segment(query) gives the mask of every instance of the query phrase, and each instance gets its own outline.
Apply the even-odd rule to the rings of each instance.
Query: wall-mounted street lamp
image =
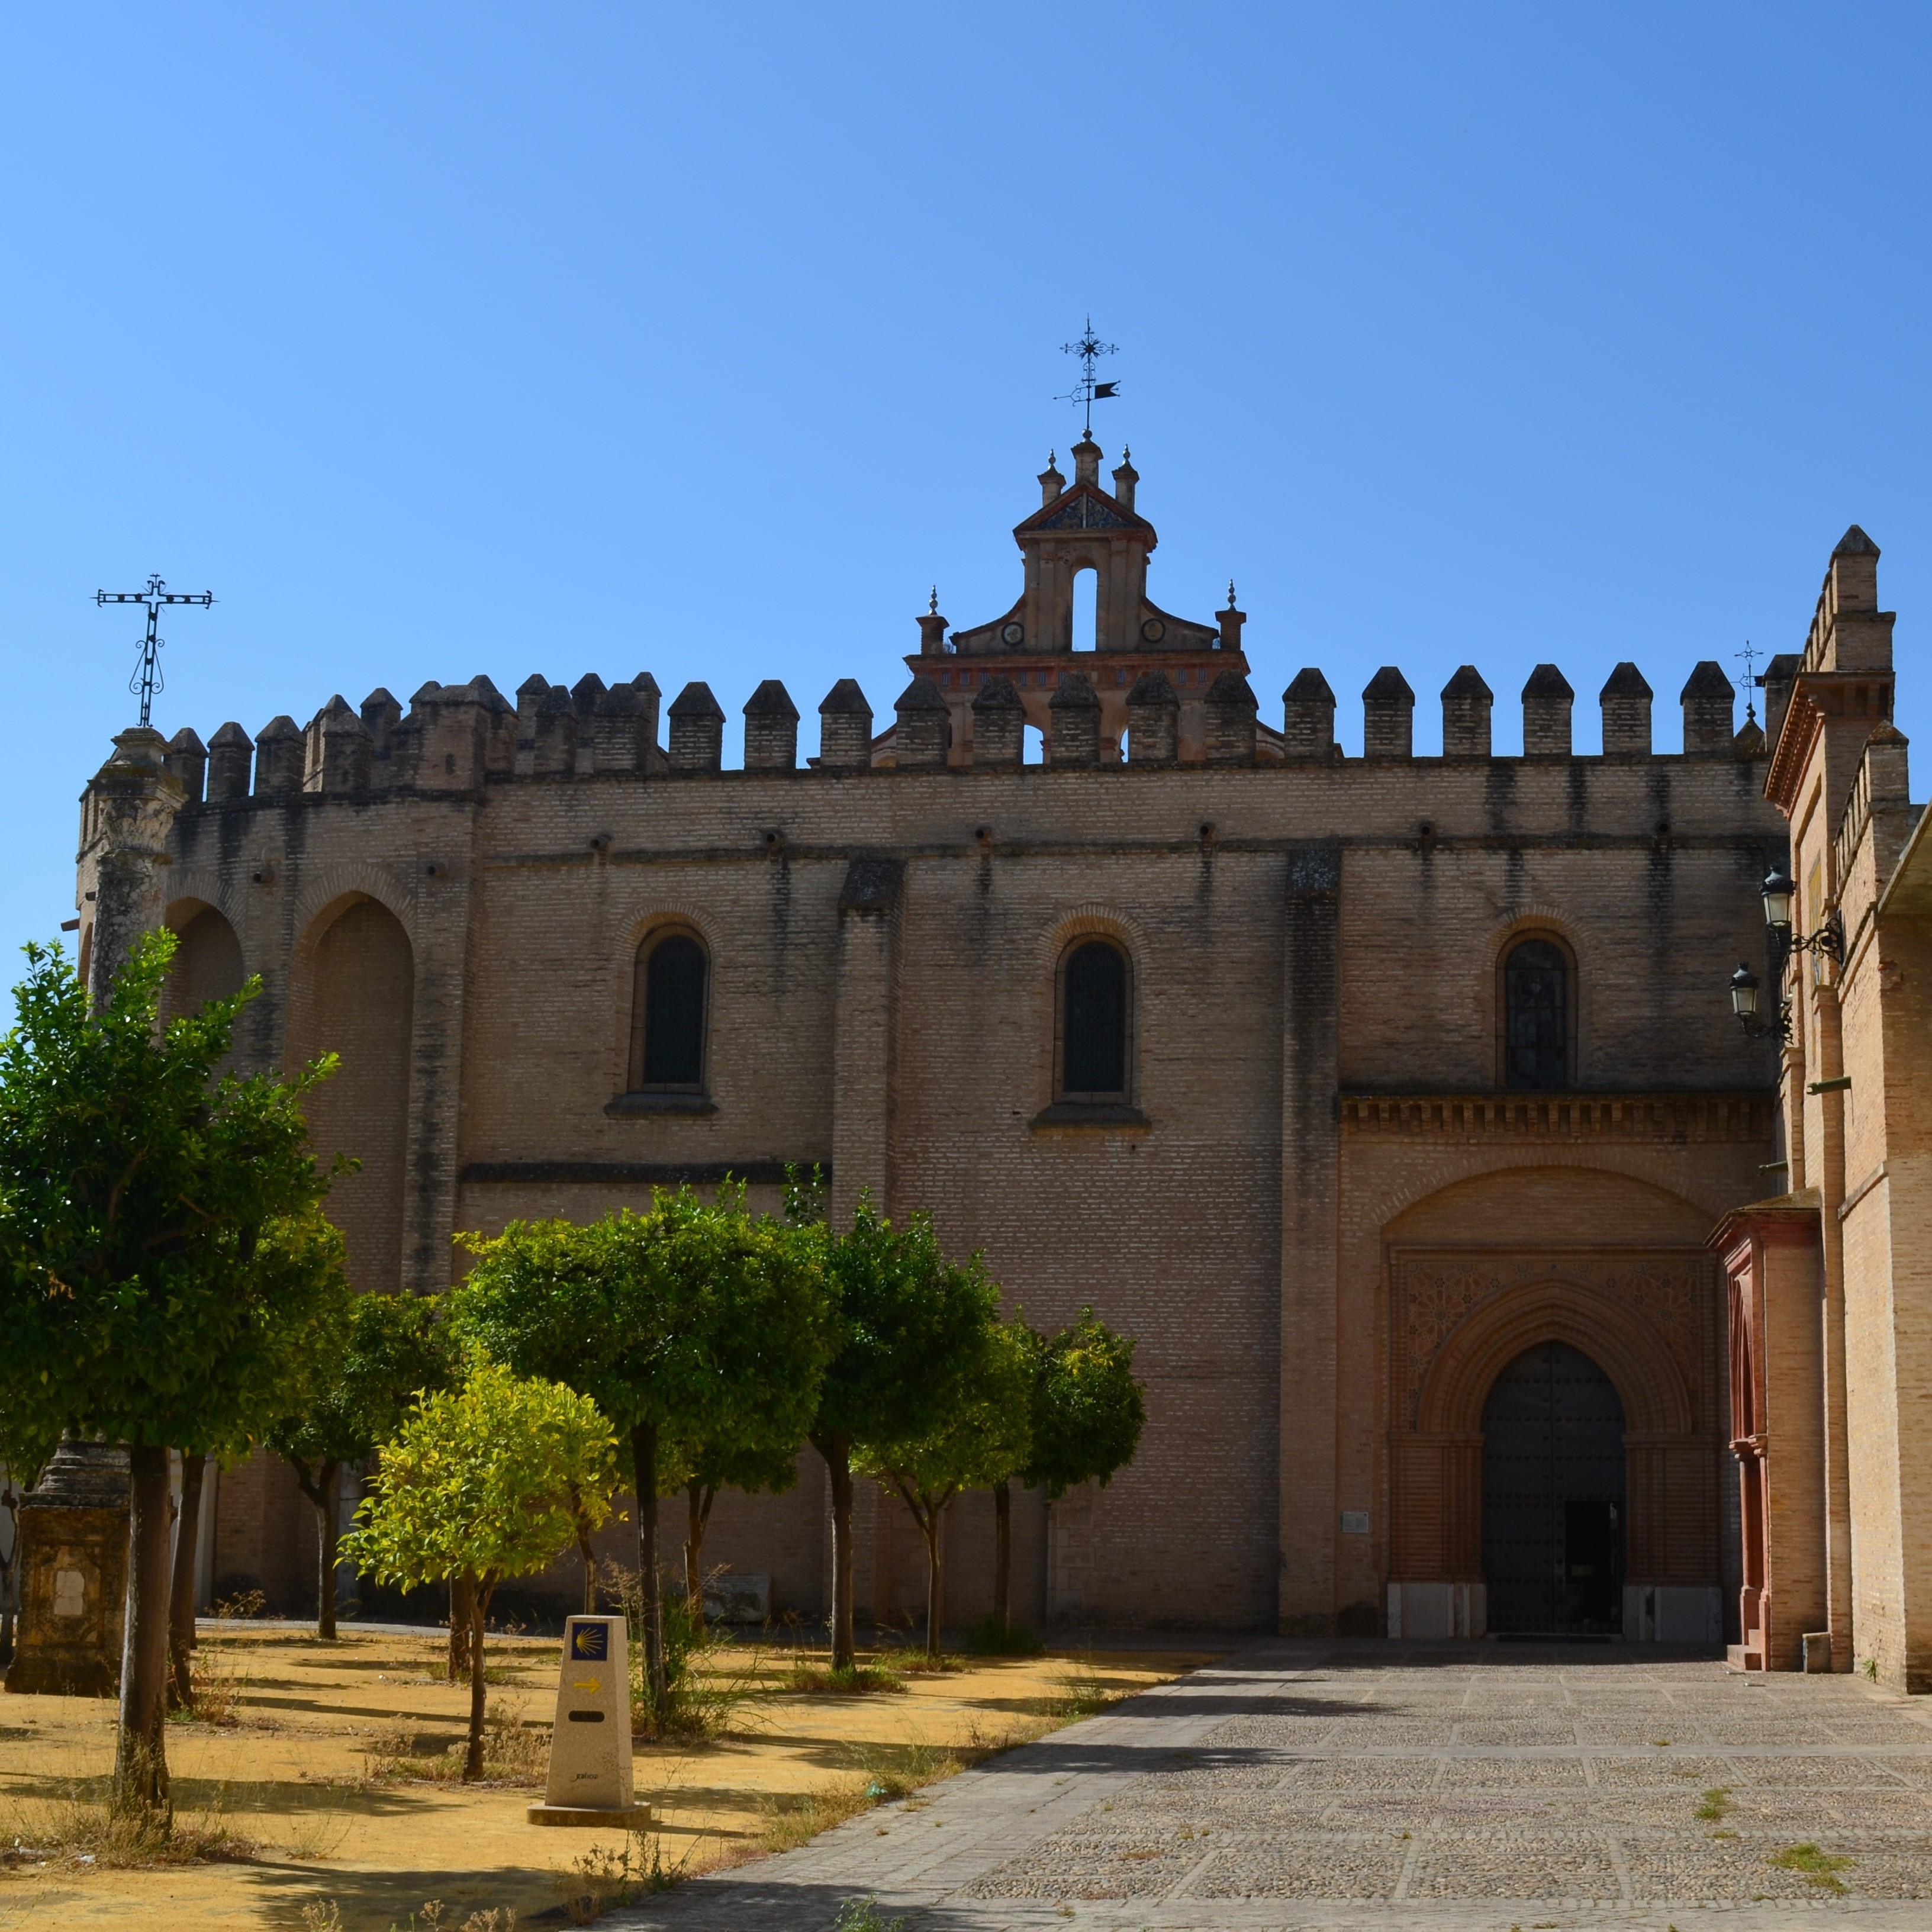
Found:
[[[1790,1037],[1790,1000],[1780,999],[1775,1016],[1768,1021],[1762,1016],[1762,991],[1760,982],[1748,966],[1741,962],[1730,982],[1732,1006],[1747,1036],[1754,1039],[1774,1036],[1782,1043]]]
[[[1767,926],[1785,955],[1810,950],[1842,962],[1844,950],[1844,929],[1841,916],[1835,908],[1827,914],[1817,930],[1809,935],[1793,934],[1791,917],[1796,887],[1781,867],[1774,867],[1762,883],[1761,894]]]
[[[1775,978],[1781,990],[1791,958],[1798,952],[1808,952],[1842,961],[1845,949],[1841,916],[1835,908],[1827,914],[1816,931],[1808,934],[1795,933],[1791,919],[1797,889],[1780,866],[1768,872],[1760,888],[1766,926],[1772,938]],[[1760,981],[1742,962],[1729,981],[1732,1010],[1749,1038],[1776,1037],[1781,1043],[1790,1038],[1791,1000],[1780,992],[1775,1014],[1766,1013]]]

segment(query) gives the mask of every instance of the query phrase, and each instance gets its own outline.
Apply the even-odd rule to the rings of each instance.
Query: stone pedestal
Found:
[[[21,1610],[14,1654],[4,1684],[8,1693],[112,1696],[119,1687],[129,1534],[129,1462],[125,1448],[64,1438],[36,1487],[22,1498],[18,1519]]]
[[[636,1830],[649,1826],[652,1809],[634,1802],[626,1624],[622,1616],[579,1616],[569,1618],[566,1629],[545,1800],[526,1808],[526,1817],[532,1824]]]

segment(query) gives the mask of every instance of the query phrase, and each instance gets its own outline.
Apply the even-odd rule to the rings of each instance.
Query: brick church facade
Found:
[[[966,630],[929,611],[890,723],[844,679],[820,704],[818,754],[800,759],[796,706],[775,681],[745,704],[745,769],[721,770],[723,710],[702,682],[660,710],[656,681],[435,684],[246,732],[126,734],[82,802],[81,949],[98,977],[111,921],[175,927],[184,999],[262,977],[238,1050],[264,1065],[340,1054],[312,1110],[317,1144],[362,1157],[334,1198],[360,1288],[440,1289],[460,1266],[454,1231],[646,1204],[655,1187],[740,1176],[770,1206],[788,1162],[826,1168],[837,1215],[866,1189],[894,1215],[929,1210],[949,1250],[976,1250],[1036,1324],[1059,1324],[1088,1304],[1138,1337],[1150,1418],[1139,1457],[1105,1490],[1016,1500],[1016,1612],[1049,1625],[1182,1625],[1420,1636],[1571,1630],[1693,1641],[1747,1640],[1730,1251],[1712,1233],[1742,1205],[1786,1195],[1780,1046],[1731,1022],[1724,988],[1738,959],[1765,959],[1760,884],[1791,851],[1780,766],[1715,663],[1682,664],[1682,723],[1653,733],[1651,687],[1626,663],[1603,688],[1603,753],[1573,752],[1570,686],[1548,664],[1524,688],[1522,755],[1492,754],[1489,688],[1466,666],[1442,692],[1444,754],[1413,754],[1412,690],[1392,667],[1367,681],[1364,756],[1341,755],[1328,680],[1303,668],[1262,722],[1236,608],[1196,622],[1154,605],[1137,476],[1084,439],[1016,532],[1024,584],[1008,614]],[[313,1594],[310,1519],[285,1471],[260,1456],[220,1478],[210,1574],[295,1608]],[[823,1469],[808,1452],[790,1493],[719,1500],[706,1558],[770,1576],[776,1609],[823,1613],[829,1561]],[[879,1493],[862,1503],[860,1606],[886,1620],[917,1609],[924,1574],[904,1509]],[[968,1621],[990,1594],[991,1506],[968,1497],[950,1526],[952,1614]],[[1076,649],[1072,592],[1081,572],[1095,575],[1095,638]],[[553,1575],[560,1604],[578,1590],[573,1557]]]

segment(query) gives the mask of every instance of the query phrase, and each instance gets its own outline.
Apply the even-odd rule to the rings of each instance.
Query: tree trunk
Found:
[[[636,1425],[631,1434],[638,1517],[638,1577],[643,1617],[646,1676],[654,1717],[662,1713],[668,1695],[663,1634],[661,1581],[658,1572],[658,1498],[656,1491],[658,1431],[655,1423]]]
[[[684,1550],[686,1586],[693,1624],[701,1634],[704,1622],[702,1552],[710,1514],[717,1489],[694,1481],[687,1485],[688,1522]]]
[[[448,1678],[452,1684],[460,1682],[470,1668],[472,1634],[473,1580],[467,1572],[450,1580],[449,1640]]]
[[[130,1444],[130,1528],[118,1738],[112,1801],[118,1810],[170,1815],[169,1784],[165,1752],[165,1723],[170,1594],[170,1535],[172,1500],[169,1452],[165,1448]]]
[[[338,1532],[337,1522],[340,1462],[334,1458],[322,1461],[314,1474],[307,1460],[292,1456],[286,1457],[296,1475],[298,1488],[316,1511],[318,1592],[316,1614],[318,1639],[333,1640],[337,1636],[334,1582]],[[452,1678],[454,1681],[457,1670],[452,1648]]]
[[[995,1542],[993,1616],[997,1631],[1003,1640],[1009,1634],[1010,1625],[1011,1548],[1011,1485],[1004,1480],[994,1486],[993,1492],[995,1514]]]
[[[11,1530],[10,1544],[14,1556],[0,1564],[0,1664],[10,1660],[14,1638],[14,1591],[18,1555],[18,1493],[10,1475],[6,1483],[0,1486],[0,1508],[4,1508],[10,1518]]]
[[[470,1572],[464,1577],[469,1610],[468,1644],[470,1690],[469,1725],[464,1778],[472,1782],[484,1777],[484,1733],[486,1703],[484,1649],[484,1623],[490,1591]]]
[[[598,1600],[596,1560],[589,1533],[580,1516],[576,1527],[576,1540],[584,1568],[584,1612],[592,1616],[598,1612]]]
[[[206,1458],[197,1450],[182,1452],[182,1490],[175,1550],[170,1605],[169,1646],[172,1679],[169,1690],[169,1703],[172,1708],[193,1708],[192,1655],[196,1645],[196,1574],[198,1559],[198,1536]]]
[[[928,1507],[920,1512],[920,1526],[925,1533],[928,1552],[928,1602],[926,1650],[928,1658],[936,1665],[941,1658],[944,1506]]]
[[[853,1485],[850,1466],[850,1438],[842,1436],[814,1436],[812,1441],[826,1464],[830,1483],[832,1540],[832,1667],[836,1670],[854,1667],[856,1654],[854,1614]]]
[[[332,1460],[323,1463],[318,1510],[318,1574],[317,1637],[332,1642],[338,1636],[336,1579],[340,1462]]]

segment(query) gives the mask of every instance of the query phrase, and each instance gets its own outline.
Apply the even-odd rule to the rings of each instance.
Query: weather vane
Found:
[[[1083,334],[1077,340],[1061,345],[1062,352],[1077,356],[1083,373],[1072,391],[1058,398],[1084,407],[1084,436],[1090,440],[1092,402],[1117,397],[1120,386],[1117,382],[1097,382],[1095,377],[1096,364],[1100,358],[1118,353],[1118,345],[1102,341],[1094,334],[1090,315],[1086,320]]]
[[[1737,681],[1747,695],[1747,724],[1755,724],[1754,692],[1756,681],[1754,674],[1756,658],[1762,653],[1757,653],[1748,639],[1744,648],[1733,656],[1745,662],[1745,672]]]
[[[139,724],[144,728],[149,727],[153,696],[165,687],[158,656],[165,641],[157,633],[158,609],[164,605],[186,605],[209,608],[214,601],[211,592],[176,593],[166,592],[164,579],[151,574],[145,592],[111,593],[104,590],[96,591],[96,605],[138,604],[144,605],[147,614],[146,630],[136,670],[129,682],[128,692],[140,698]]]

